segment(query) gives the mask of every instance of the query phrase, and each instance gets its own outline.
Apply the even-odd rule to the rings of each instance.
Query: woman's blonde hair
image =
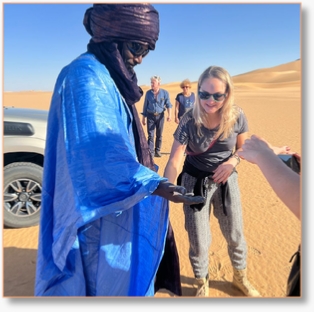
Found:
[[[234,89],[232,80],[230,75],[224,68],[216,66],[210,66],[202,73],[198,81],[197,88],[197,93],[196,100],[195,104],[193,108],[193,117],[194,117],[198,135],[202,136],[201,129],[201,125],[204,124],[206,113],[202,106],[200,105],[200,101],[198,93],[203,82],[205,80],[209,78],[216,78],[222,81],[226,86],[224,103],[219,112],[221,116],[221,121],[217,132],[215,138],[219,138],[222,140],[228,137],[232,131],[235,123],[239,114],[239,109],[234,103]]]
[[[188,85],[191,89],[191,83],[189,79],[187,79],[183,80],[180,84],[180,88],[184,88],[182,87]]]

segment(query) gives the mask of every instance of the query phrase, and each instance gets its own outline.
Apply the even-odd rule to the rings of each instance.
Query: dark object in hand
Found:
[[[279,154],[278,157],[289,167],[294,171],[299,174],[300,172],[300,161],[295,155]]]
[[[157,195],[175,203],[183,203],[189,205],[203,203],[205,199],[201,196],[193,196],[193,194],[186,194],[186,189],[182,186],[175,185],[167,181],[163,181],[159,183],[158,188],[154,191],[152,195]]]

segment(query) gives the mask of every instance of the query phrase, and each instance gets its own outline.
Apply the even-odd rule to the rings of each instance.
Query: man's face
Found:
[[[142,59],[148,54],[149,50],[147,45],[134,42],[123,42],[121,54],[126,67],[131,74],[135,73],[134,72],[134,66],[135,66],[142,63]]]
[[[151,79],[151,88],[154,90],[158,90],[159,89],[159,85],[160,85],[159,81],[155,79]]]

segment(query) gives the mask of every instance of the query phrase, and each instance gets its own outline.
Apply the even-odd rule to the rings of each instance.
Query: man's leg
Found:
[[[161,153],[162,138],[162,134],[164,126],[164,112],[156,117],[156,136],[155,151],[155,155],[159,157],[161,157],[160,151]]]
[[[151,153],[154,157],[154,137],[156,125],[155,120],[155,116],[150,116],[148,117],[147,118],[147,125],[148,141],[148,145]]]

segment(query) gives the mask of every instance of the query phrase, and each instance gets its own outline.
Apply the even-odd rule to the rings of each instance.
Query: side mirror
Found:
[[[294,171],[299,174],[300,174],[300,161],[296,156],[292,155],[283,154],[279,154],[278,157],[289,167]]]

